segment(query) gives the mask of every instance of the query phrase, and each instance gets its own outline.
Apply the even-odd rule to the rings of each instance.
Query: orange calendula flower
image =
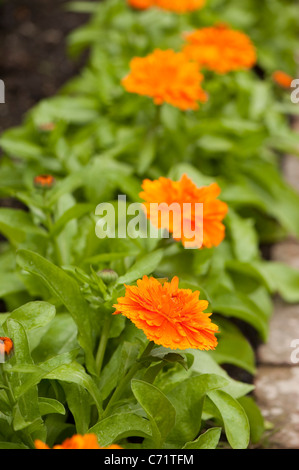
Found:
[[[202,90],[201,85],[203,77],[199,70],[199,66],[194,62],[189,61],[183,53],[177,53],[172,50],[161,50],[157,49],[152,53],[144,58],[139,57],[133,58],[130,64],[131,72],[122,80],[122,84],[128,92],[135,93],[153,98],[156,105],[160,105],[165,102],[170,104],[182,110],[198,109],[198,101],[204,102],[208,99],[206,93]]]
[[[187,175],[183,175],[180,181],[176,182],[162,176],[157,180],[152,181],[148,179],[144,180],[142,186],[143,191],[139,195],[145,202],[144,204],[147,216],[156,228],[165,228],[174,235],[174,240],[181,240],[184,246],[196,248],[218,246],[224,238],[225,234],[225,228],[222,222],[228,211],[227,204],[217,199],[221,191],[217,183],[214,183],[209,186],[197,187]],[[202,227],[202,238],[200,246],[196,245],[198,239],[194,236],[194,232],[200,223]],[[202,204],[202,212],[198,218],[196,210],[196,203]],[[187,212],[185,204],[189,204],[191,209]],[[174,206],[173,216],[170,210]],[[178,232],[181,236],[177,236]]]
[[[204,0],[154,0],[155,5],[159,8],[178,13],[184,13],[194,11],[200,9],[205,5],[206,1]]]
[[[201,66],[218,73],[223,74],[228,72],[251,68],[255,65],[257,60],[255,47],[248,36],[242,32],[233,30],[224,24],[220,24],[213,27],[208,27],[196,30],[185,35],[188,44],[184,47],[183,51],[189,59],[195,60]]]
[[[289,75],[282,71],[275,71],[272,76],[273,80],[280,86],[283,88],[290,88],[292,83],[294,79]]]
[[[6,357],[10,356],[13,352],[14,347],[13,342],[10,338],[6,337],[0,337],[0,359],[6,356]]]
[[[140,9],[147,9],[153,6],[154,2],[153,0],[128,0],[129,5],[133,7],[133,8]]]
[[[174,277],[171,282],[166,282],[162,285],[156,278],[144,276],[142,280],[137,280],[137,286],[126,286],[126,292],[124,297],[118,299],[118,304],[114,305],[117,311],[113,314],[121,314],[127,317],[135,324],[137,328],[142,329],[149,340],[153,341],[158,345],[173,349],[186,349],[190,348],[195,349],[206,350],[215,349],[217,342],[215,335],[218,330],[218,326],[212,323],[210,317],[211,313],[204,313],[208,306],[207,300],[199,300],[199,291],[192,292],[190,289],[181,289],[178,287],[179,283],[179,278]]]
[[[205,4],[207,0],[128,0],[129,4],[133,7],[139,9],[147,9],[153,7],[157,7],[169,11],[179,13],[184,13],[197,10],[202,8]]]
[[[103,447],[99,446],[97,438],[95,434],[87,434],[85,435],[75,435],[70,438],[66,439],[61,445],[55,445],[52,449],[122,449],[119,445],[112,445],[107,447]],[[35,449],[51,449],[48,445],[43,442],[39,440],[35,440]]]
[[[34,183],[35,187],[39,188],[48,189],[52,188],[55,183],[55,178],[51,175],[47,175],[43,174],[45,175],[39,175],[34,178]]]

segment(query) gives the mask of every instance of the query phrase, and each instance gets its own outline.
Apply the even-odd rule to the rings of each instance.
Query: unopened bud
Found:
[[[98,276],[108,285],[114,283],[115,283],[118,278],[118,275],[114,270],[110,269],[105,269],[99,272],[98,271]]]

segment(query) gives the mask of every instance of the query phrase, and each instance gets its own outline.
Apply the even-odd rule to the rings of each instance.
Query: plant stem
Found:
[[[110,328],[112,320],[112,315],[108,314],[105,318],[102,331],[98,349],[96,357],[96,370],[98,375],[100,375],[102,368],[105,353],[107,344],[109,337]]]
[[[141,355],[137,360],[137,361],[128,372],[122,379],[117,387],[114,392],[108,403],[103,415],[103,418],[105,418],[110,410],[114,403],[118,401],[122,395],[127,385],[135,375],[143,366],[142,359],[149,355],[154,346],[154,342],[150,341],[147,345],[145,349]]]
[[[14,396],[7,374],[3,366],[1,364],[1,373],[3,381],[4,384],[6,388],[5,389],[7,396],[11,407],[12,409],[16,402]]]

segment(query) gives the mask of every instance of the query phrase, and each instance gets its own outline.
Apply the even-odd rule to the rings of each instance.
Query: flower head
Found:
[[[154,99],[155,104],[160,105],[165,102],[183,110],[198,109],[198,101],[204,102],[208,99],[206,93],[202,90],[201,85],[203,77],[199,70],[199,66],[194,62],[189,61],[183,53],[177,53],[172,50],[163,50],[157,49],[152,53],[144,58],[138,57],[133,58],[130,64],[131,72],[121,81],[124,88],[129,92],[151,97]]]
[[[179,279],[174,277],[171,282],[166,282],[162,285],[156,278],[144,276],[142,280],[137,280],[137,286],[126,286],[126,292],[124,297],[118,299],[118,304],[114,305],[116,309],[115,314],[122,314],[128,318],[135,324],[137,328],[142,329],[149,340],[153,341],[157,344],[172,349],[186,349],[191,348],[205,350],[215,349],[217,342],[215,334],[218,330],[218,326],[211,322],[210,313],[204,313],[208,306],[207,300],[199,300],[199,291],[192,292],[190,289],[181,289],[178,287]]]
[[[202,8],[205,4],[207,0],[128,0],[129,4],[135,8],[141,9],[145,9],[153,7],[157,7],[165,10],[174,12],[179,13],[184,13],[194,11]]]
[[[53,187],[55,183],[55,179],[52,175],[48,175],[44,174],[43,175],[39,175],[34,178],[34,183],[35,187],[43,189],[49,189]]]
[[[78,434],[66,439],[61,445],[55,445],[52,449],[122,449],[117,445],[113,445],[106,447],[101,447],[99,446],[97,438],[95,434],[91,434],[81,435]],[[35,449],[51,449],[48,445],[43,442],[39,440],[35,440]]]
[[[153,0],[128,0],[129,5],[133,7],[133,8],[140,9],[147,9],[153,6]]]
[[[223,24],[213,26],[200,29],[185,35],[188,44],[184,47],[183,51],[189,59],[196,61],[199,65],[213,71],[221,74],[233,71],[252,68],[256,62],[256,50],[249,37],[241,31],[236,31]]]
[[[6,337],[0,337],[0,357],[9,357],[13,352],[14,347],[13,342],[10,338]]]
[[[168,229],[170,233],[173,233],[176,240],[180,239],[185,247],[193,241],[194,247],[201,248],[201,246],[196,246],[196,238],[194,238],[194,231],[199,224],[202,224],[203,237],[202,242],[202,246],[209,248],[213,246],[218,246],[224,238],[225,234],[225,228],[222,222],[227,213],[228,209],[227,204],[217,199],[221,191],[217,183],[214,183],[209,186],[197,187],[187,175],[183,175],[180,181],[175,182],[167,178],[161,177],[157,180],[152,181],[148,179],[144,180],[142,185],[143,191],[138,195],[145,201],[144,205],[146,209],[147,216],[155,227]],[[172,218],[164,216],[169,215],[171,206],[174,202],[179,214],[174,214]],[[196,211],[196,203],[203,204],[203,211],[198,219]],[[184,204],[190,203],[191,210],[186,214]],[[168,225],[163,225],[166,219]],[[175,236],[180,232],[180,237]]]
[[[290,88],[293,80],[293,77],[292,77],[284,72],[282,71],[275,71],[272,75],[273,80],[280,86],[283,88]]]

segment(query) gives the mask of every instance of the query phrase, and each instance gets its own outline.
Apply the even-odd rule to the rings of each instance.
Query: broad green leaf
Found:
[[[84,388],[89,392],[95,403],[99,413],[103,412],[102,411],[102,398],[98,390],[98,388],[91,376],[86,373],[84,367],[77,363],[73,362],[73,363],[61,366],[46,375],[45,378],[50,379],[58,380],[63,382],[72,383],[79,385]]]
[[[60,268],[51,263],[41,256],[33,252],[23,250],[18,251],[18,262],[24,269],[38,276],[55,294],[63,303],[72,316],[78,327],[78,340],[86,355],[87,366],[91,373],[95,373],[95,367],[93,353],[93,338],[90,318],[89,317],[89,307],[81,293],[79,286],[74,279],[69,276]]]
[[[93,433],[97,435],[100,446],[107,446],[120,440],[130,437],[134,437],[151,438],[151,425],[149,421],[141,416],[130,413],[120,413],[122,414],[113,415],[99,422],[89,430],[89,433]]]
[[[146,255],[141,258],[127,271],[125,275],[119,277],[118,281],[118,285],[123,284],[129,284],[141,278],[145,275],[149,275],[157,268],[163,257],[163,250],[158,250],[154,252]]]
[[[75,421],[77,433],[82,435],[87,434],[90,423],[91,406],[90,399],[88,392],[81,386],[75,383],[63,383],[63,388],[66,395],[67,404],[69,409],[73,416]]]
[[[8,318],[15,320],[21,323],[25,327],[27,331],[41,327],[47,325],[55,316],[56,311],[54,306],[46,302],[38,301],[30,302],[22,306],[15,310],[10,314]]]
[[[64,415],[66,412],[64,406],[58,401],[54,399],[50,398],[40,397],[38,400],[40,413],[42,417],[43,416],[49,414],[59,414]]]
[[[174,427],[168,435],[167,441],[174,443],[180,447],[187,442],[194,440],[200,431],[201,425],[201,419],[203,404],[206,393],[212,390],[225,387],[229,382],[224,377],[212,374],[204,374],[197,376],[191,377],[184,381],[173,389],[167,396],[170,401],[175,408],[176,412],[176,422]]]
[[[265,431],[265,422],[260,410],[252,397],[246,396],[247,397],[242,397],[238,400],[241,405],[244,409],[247,415],[249,421],[250,427],[250,439],[253,444],[257,444],[260,440],[262,436]]]
[[[153,439],[159,449],[162,446],[167,436],[173,427],[175,423],[176,412],[174,407],[165,395],[156,387],[151,384],[138,380],[132,380],[131,385],[135,397],[146,413],[151,423]]]
[[[207,431],[199,436],[195,441],[186,443],[183,449],[189,450],[204,449],[216,449],[217,446],[221,435],[221,428],[212,428]]]
[[[247,416],[242,406],[231,396],[222,390],[216,390],[207,393],[209,397],[217,408],[222,418],[227,439],[233,449],[245,449],[248,447],[250,434],[250,428]]]
[[[30,214],[21,210],[6,208],[0,208],[0,232],[10,240],[12,244],[16,244],[24,241],[26,237],[26,234],[34,234],[39,235],[44,237],[48,235],[44,230],[35,225],[33,222]]]

